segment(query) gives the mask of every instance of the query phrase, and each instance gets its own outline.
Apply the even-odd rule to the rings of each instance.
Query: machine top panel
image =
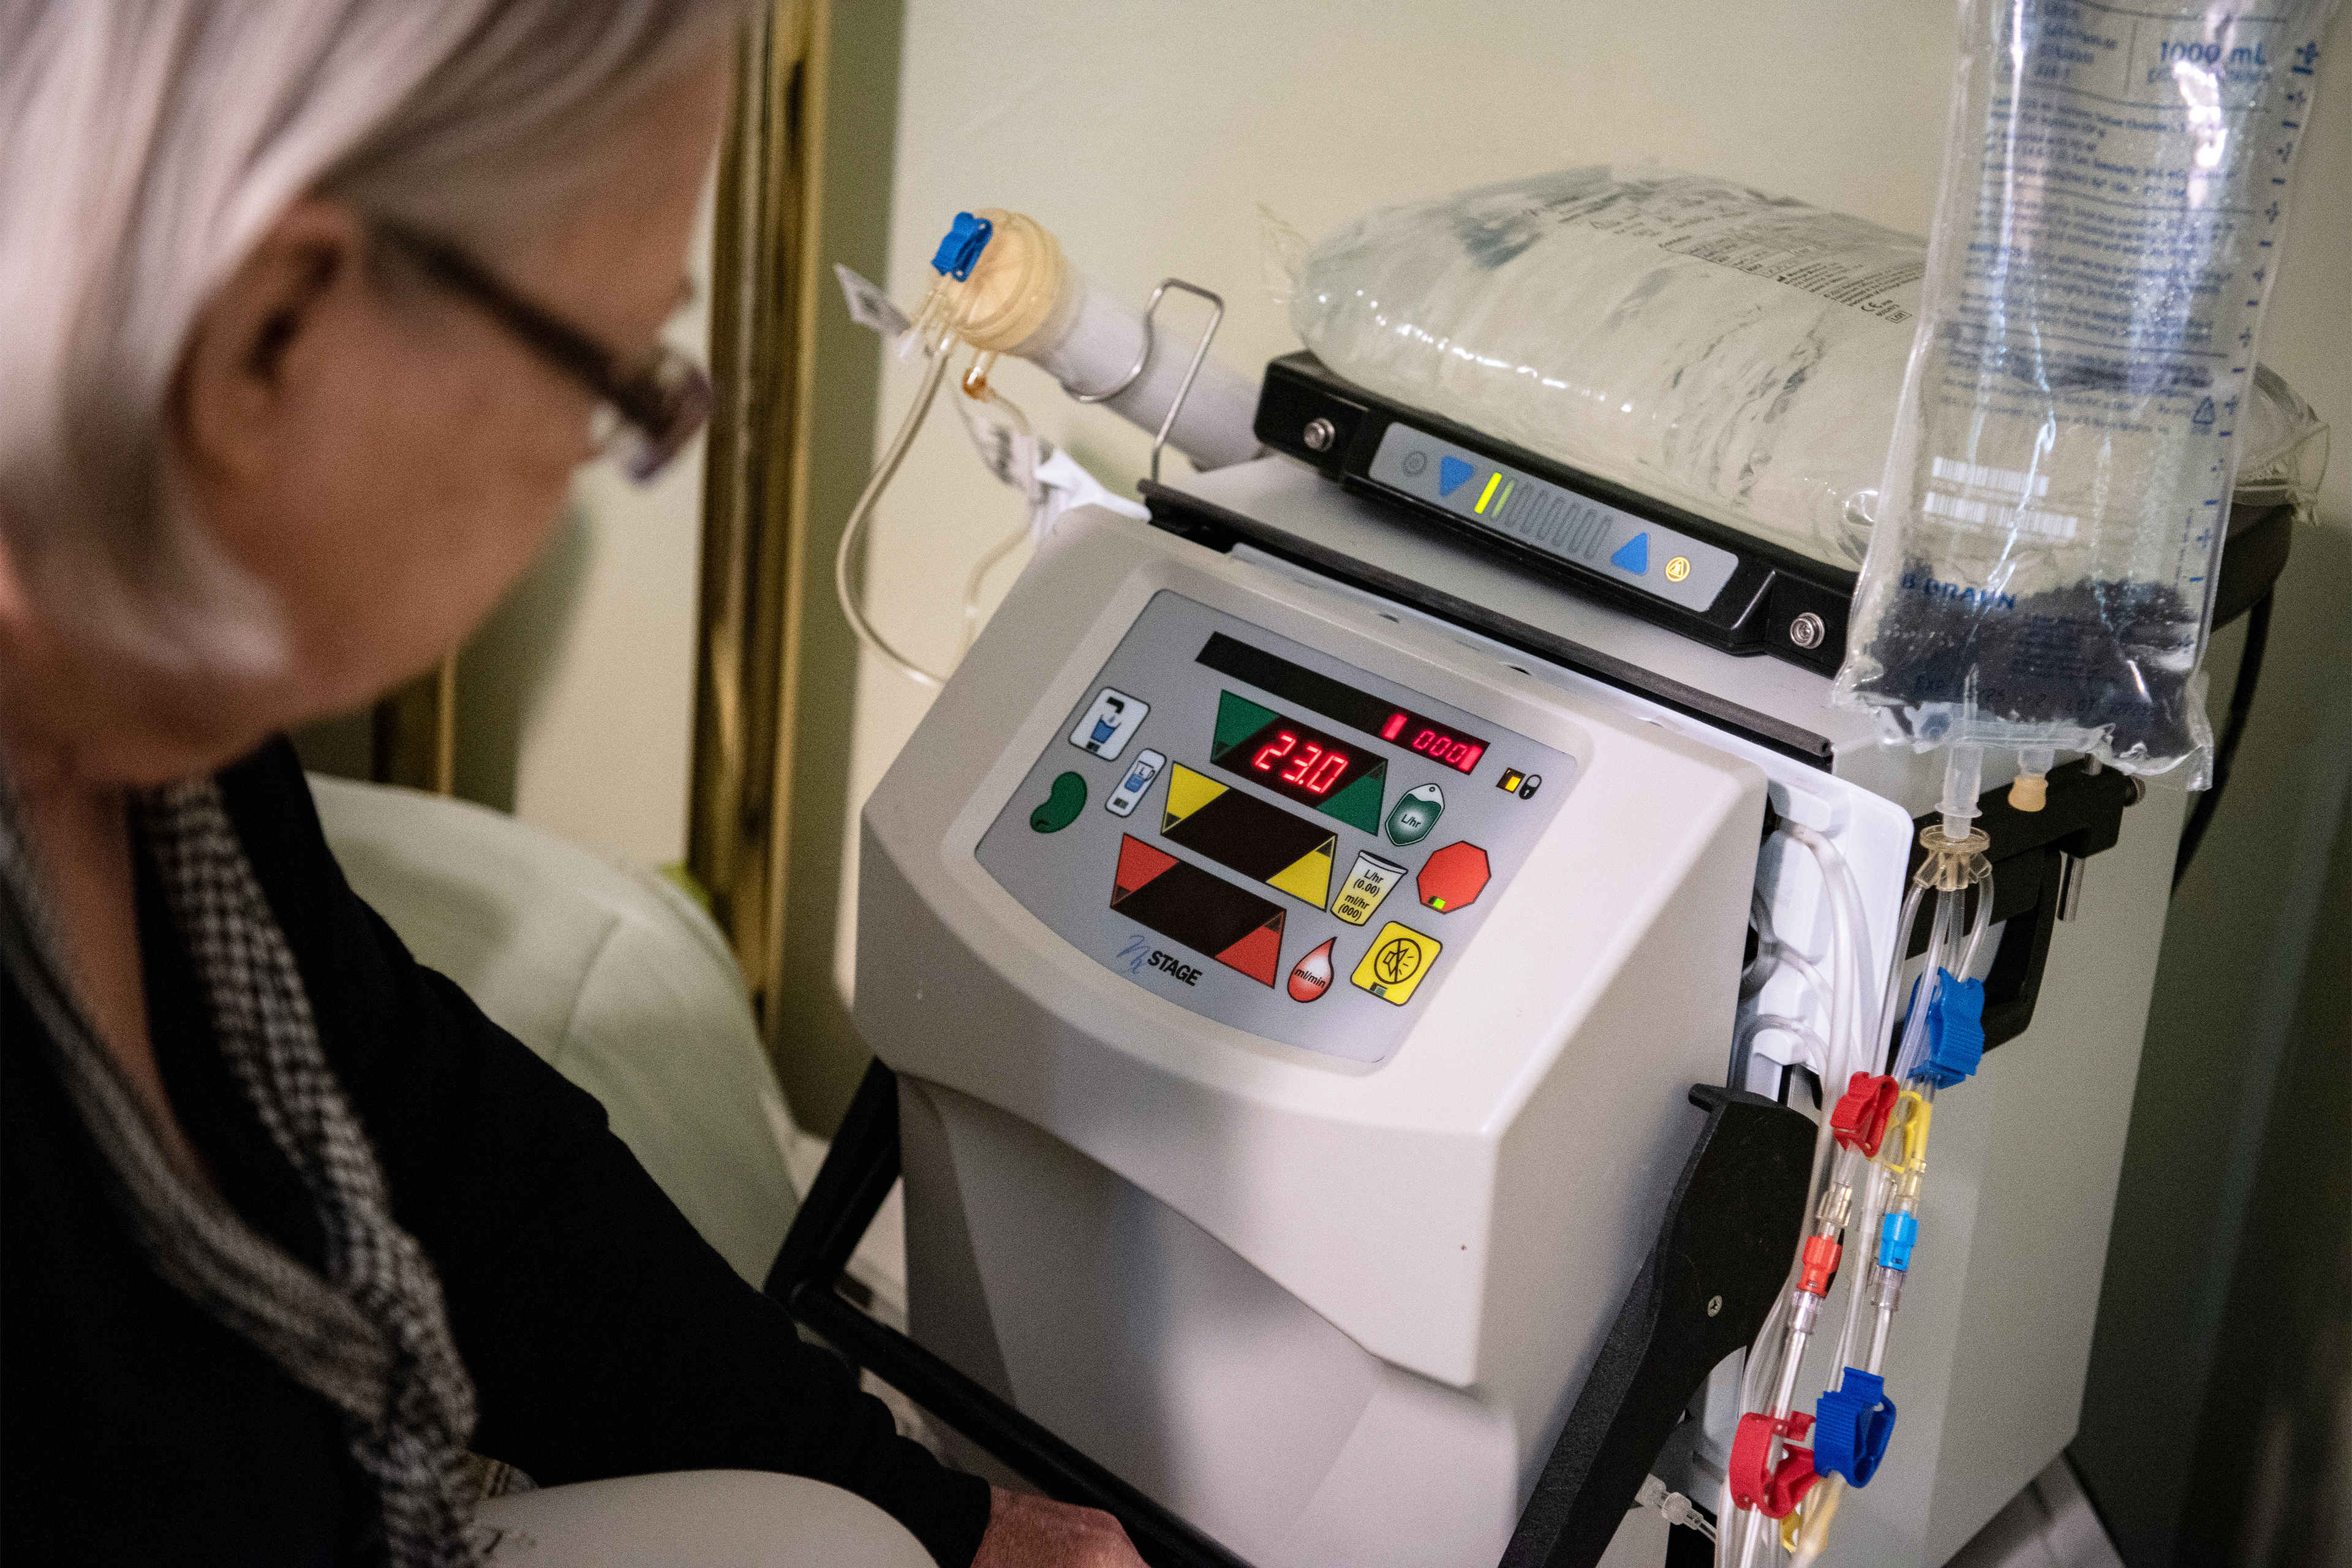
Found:
[[[1371,479],[1462,519],[1694,612],[1708,611],[1738,566],[1738,556],[1703,540],[1483,456],[1401,421],[1389,426],[1367,470]]]
[[[982,837],[976,855],[988,874],[1055,931],[1105,967],[1185,1008],[1273,1041],[1368,1064],[1391,1056],[1477,931],[1576,781],[1575,759],[1509,730],[1174,593],[1160,592],[1146,606]]]

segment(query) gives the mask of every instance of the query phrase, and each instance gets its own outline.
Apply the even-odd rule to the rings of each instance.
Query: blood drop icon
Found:
[[[1335,938],[1327,940],[1303,956],[1292,969],[1287,981],[1288,993],[1294,1000],[1302,1003],[1311,1003],[1320,997],[1331,984],[1334,977],[1332,956]]]

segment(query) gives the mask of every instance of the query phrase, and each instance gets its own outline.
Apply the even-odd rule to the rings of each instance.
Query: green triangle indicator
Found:
[[[1322,812],[1367,834],[1378,832],[1384,790],[1386,762],[1384,758],[1369,772],[1319,806]]]
[[[1220,697],[1212,752],[1213,758],[1221,758],[1224,752],[1280,717],[1276,711],[1228,691],[1222,691]]]

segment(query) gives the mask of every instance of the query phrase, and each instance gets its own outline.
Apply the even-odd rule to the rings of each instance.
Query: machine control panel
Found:
[[[1575,758],[1171,591],[1151,599],[982,838],[976,856],[990,876],[1059,935],[1110,971],[1190,1010],[1275,1041],[1349,1060],[1378,1063],[1394,1051],[1576,783]]]
[[[1368,471],[1370,478],[1468,522],[1692,611],[1705,613],[1740,564],[1736,554],[1677,530],[1559,486],[1399,422],[1386,430]]]

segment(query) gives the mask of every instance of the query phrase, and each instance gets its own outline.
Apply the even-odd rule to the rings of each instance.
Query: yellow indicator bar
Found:
[[[1502,474],[1498,471],[1491,476],[1474,509],[1475,513],[1483,514],[1490,502],[1502,480]]]

